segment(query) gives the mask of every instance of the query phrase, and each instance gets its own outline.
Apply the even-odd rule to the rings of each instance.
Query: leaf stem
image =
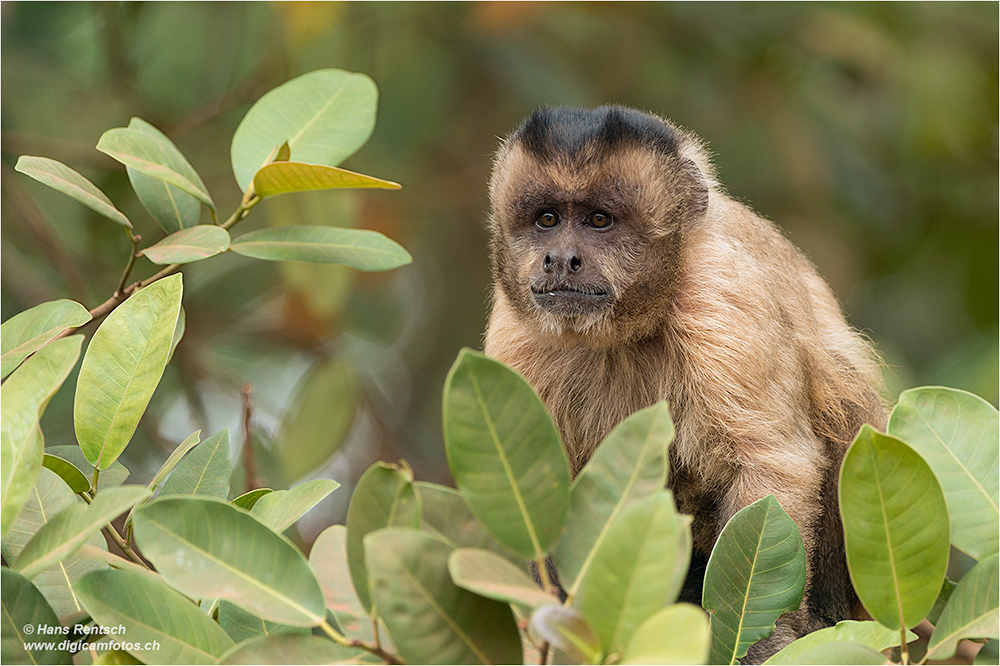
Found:
[[[95,466],[91,487],[93,492],[96,493],[97,491],[99,476],[99,469]]]
[[[324,619],[319,626],[335,642],[344,647],[353,648],[359,648],[369,652],[379,657],[389,664],[400,665],[405,664],[395,655],[386,651],[378,645],[372,645],[358,639],[350,639],[342,635],[334,629]]]
[[[909,664],[909,657],[906,632],[907,634],[907,627],[901,622],[901,641],[900,645],[901,655],[901,663],[905,665]]]
[[[231,216],[219,226],[227,230],[246,217],[252,208],[258,204],[262,199],[248,190],[240,204]]]
[[[139,244],[142,239],[141,235],[133,235],[130,229],[126,229],[132,244],[132,250],[130,256],[114,294],[116,296],[121,294],[125,288],[127,280],[133,268],[139,252]]]
[[[129,560],[147,569],[152,570],[134,551],[128,543],[118,532],[110,522],[101,529],[115,542],[115,544],[119,547]]]

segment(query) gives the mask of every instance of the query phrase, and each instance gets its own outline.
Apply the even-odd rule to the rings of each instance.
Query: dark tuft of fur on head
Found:
[[[569,107],[543,108],[536,111],[515,131],[511,138],[514,143],[520,142],[536,159],[549,163],[560,155],[578,159],[582,150],[589,147],[597,155],[606,154],[627,146],[644,146],[666,155],[676,154],[681,140],[674,128],[657,117],[632,109],[614,105],[590,110]]]

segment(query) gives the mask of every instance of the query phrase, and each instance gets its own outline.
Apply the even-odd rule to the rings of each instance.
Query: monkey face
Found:
[[[551,110],[548,117],[533,116],[500,150],[491,183],[494,278],[508,301],[521,318],[536,324],[543,334],[585,336],[591,344],[620,342],[623,335],[643,335],[662,315],[680,259],[680,241],[687,218],[704,209],[708,190],[696,166],[679,154],[684,137],[658,119],[632,111],[636,118],[623,117],[624,111],[613,107],[595,111]]]
[[[584,207],[563,205],[539,210],[533,222],[538,231],[534,240],[538,248],[534,254],[541,255],[541,262],[536,261],[530,280],[530,289],[538,306],[554,315],[569,317],[598,313],[612,305],[611,284],[601,271],[598,259],[601,254],[601,241],[607,241],[598,235],[607,233],[614,227],[614,219],[611,214],[601,209],[587,211]]]

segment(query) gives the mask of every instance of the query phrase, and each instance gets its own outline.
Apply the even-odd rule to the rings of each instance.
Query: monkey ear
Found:
[[[709,187],[707,179],[695,162],[687,158],[682,158],[678,171],[680,175],[679,191],[681,195],[680,211],[682,219],[686,219],[699,217],[705,213],[708,207]]]

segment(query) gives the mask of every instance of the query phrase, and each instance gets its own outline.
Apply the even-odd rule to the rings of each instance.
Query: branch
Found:
[[[131,231],[127,230],[133,242],[133,250],[118,287],[113,295],[103,303],[90,310],[92,320],[82,326],[68,329],[57,335],[54,339],[58,339],[76,333],[79,329],[104,317],[138,290],[147,286],[158,280],[178,272],[183,264],[172,264],[165,267],[149,278],[124,286],[135,262],[138,252],[137,244],[141,240],[140,236],[132,236]],[[239,205],[232,215],[224,222],[218,226],[228,230],[247,216],[252,208],[260,202],[261,198],[252,193],[252,189],[248,189]]]

